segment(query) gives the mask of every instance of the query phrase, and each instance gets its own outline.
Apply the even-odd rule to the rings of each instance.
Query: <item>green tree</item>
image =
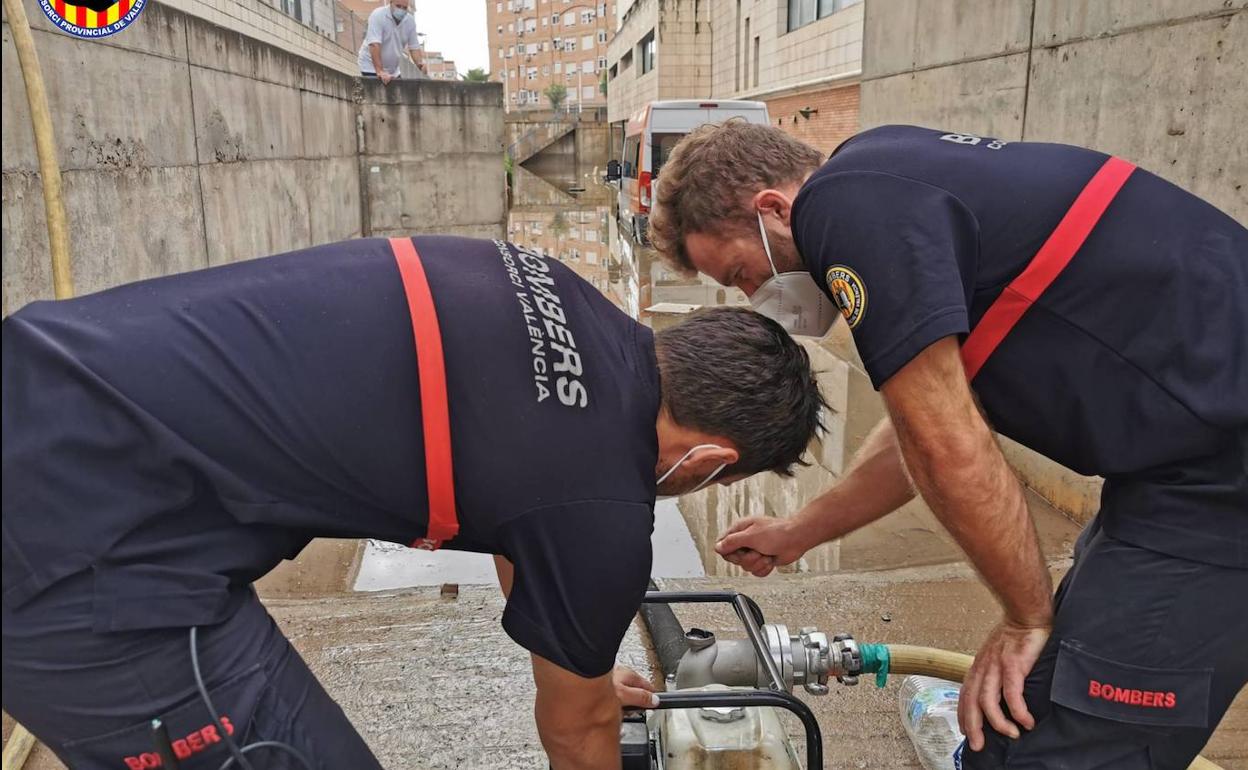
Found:
[[[607,72],[604,68],[601,73],[599,83],[600,94],[607,95],[608,91],[608,79]]]
[[[488,82],[489,76],[484,69],[479,67],[470,69],[462,78],[465,82],[478,83],[483,83]]]
[[[556,83],[552,83],[543,92],[550,102],[553,111],[558,112],[565,101],[567,96],[567,89],[564,85]]]

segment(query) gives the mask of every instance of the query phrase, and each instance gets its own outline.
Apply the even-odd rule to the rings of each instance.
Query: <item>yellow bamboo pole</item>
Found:
[[[28,20],[21,0],[2,0],[13,38],[24,81],[31,118],[42,185],[52,267],[54,295],[58,300],[74,296],[70,267],[70,249],[67,220],[62,197],[62,182],[55,142],[55,137],[40,66]]]
[[[24,81],[36,148],[45,208],[45,218],[49,239],[54,295],[58,299],[68,299],[74,294],[70,264],[70,250],[67,219],[63,203],[62,182],[53,129],[43,78],[28,19],[21,0],[3,0],[3,6],[10,28]],[[37,741],[24,726],[16,723],[2,753],[2,770],[21,770]]]
[[[9,739],[4,746],[2,758],[2,770],[20,770],[25,763],[36,742],[35,738],[23,727],[19,724],[15,724]]]

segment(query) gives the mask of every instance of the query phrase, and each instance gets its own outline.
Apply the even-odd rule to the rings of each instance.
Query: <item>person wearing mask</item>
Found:
[[[317,537],[362,538],[499,555],[505,560],[503,629],[531,653],[539,736],[556,770],[618,767],[621,703],[651,705],[638,676],[615,668],[615,653],[648,587],[654,499],[770,471],[787,474],[814,435],[822,402],[806,352],[773,321],[744,308],[708,310],[655,335],[562,264],[505,242],[426,236],[351,241],[123,286],[72,300],[32,303],[3,320],[3,707],[75,770],[155,766],[149,723],[159,717],[177,739],[182,769],[220,767],[228,742],[281,742],[301,753],[315,768],[378,768],[369,748],[269,617],[251,584]],[[255,767],[298,767],[272,744],[249,753]],[[192,675],[193,649],[216,714],[207,710]]]
[[[379,79],[384,85],[400,77],[400,57],[407,56],[423,72],[423,52],[419,42],[414,17],[410,10],[410,0],[392,0],[387,4],[380,6],[369,15],[366,32],[358,56],[358,63],[362,77]]]
[[[775,128],[735,122],[698,129],[681,141],[665,164],[650,225],[653,242],[677,266],[744,290],[755,307],[797,333],[821,337],[837,317],[844,317],[867,373],[883,397],[888,412],[839,483],[790,517],[744,518],[724,533],[716,550],[757,576],[794,561],[811,547],[846,535],[921,495],[1000,600],[1005,616],[983,643],[963,687],[958,713],[969,744],[962,767],[1163,768],[1186,768],[1248,678],[1248,344],[1248,229],[1210,204],[1126,160],[1072,145],[1006,140],[913,126],[882,126],[848,139],[828,158]],[[993,429],[1081,474],[1105,477],[1100,512],[1079,539],[1075,562],[1055,595],[1020,484],[995,441]]]

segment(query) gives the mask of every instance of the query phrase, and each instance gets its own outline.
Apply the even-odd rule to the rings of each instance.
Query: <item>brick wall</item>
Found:
[[[772,99],[766,101],[772,124],[781,127],[785,132],[827,154],[833,150],[844,140],[859,130],[859,85],[852,85],[821,89]],[[798,111],[807,108],[818,111],[806,119]]]

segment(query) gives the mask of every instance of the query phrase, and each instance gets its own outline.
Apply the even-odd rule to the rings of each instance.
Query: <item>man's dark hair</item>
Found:
[[[695,312],[689,319],[657,333],[655,341],[664,407],[677,424],[731,439],[741,455],[738,462],[724,471],[724,475],[770,470],[782,475],[792,475],[793,464],[805,464],[800,459],[819,426],[819,411],[824,404],[806,352],[776,322],[744,307],[722,307]]]

